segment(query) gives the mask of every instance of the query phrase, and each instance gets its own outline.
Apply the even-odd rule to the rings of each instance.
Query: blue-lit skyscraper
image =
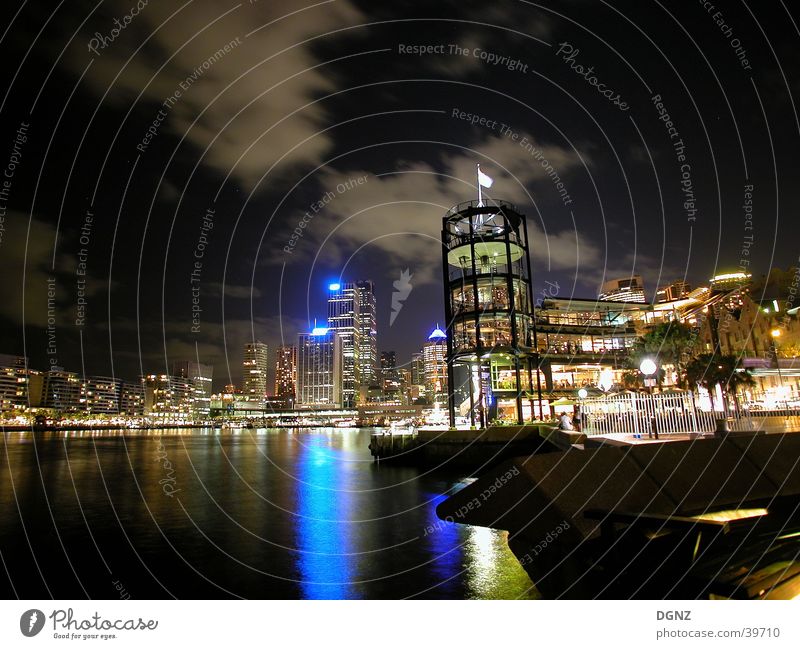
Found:
[[[360,369],[359,356],[361,336],[360,323],[360,308],[357,288],[354,283],[337,283],[329,284],[328,305],[328,327],[337,333],[341,341],[342,354],[341,381],[342,398],[343,406],[349,408],[354,407],[358,401],[360,384]]]

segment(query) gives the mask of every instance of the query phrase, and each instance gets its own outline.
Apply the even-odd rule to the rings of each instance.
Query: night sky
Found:
[[[383,2],[191,1],[12,2],[2,2],[0,192],[0,353],[26,354],[38,370],[55,364],[78,372],[132,378],[143,372],[166,371],[174,360],[195,359],[215,365],[215,388],[239,379],[242,343],[258,337],[274,347],[325,315],[326,286],[333,280],[374,279],[378,298],[379,349],[394,349],[404,363],[443,314],[439,236],[442,215],[451,205],[476,198],[475,163],[496,181],[487,194],[514,202],[527,215],[534,248],[535,292],[593,298],[604,279],[641,273],[650,297],[658,284],[685,277],[693,285],[745,263],[755,276],[798,263],[800,48],[798,5],[784,0],[748,1]],[[390,328],[393,285],[408,268],[412,289]]]

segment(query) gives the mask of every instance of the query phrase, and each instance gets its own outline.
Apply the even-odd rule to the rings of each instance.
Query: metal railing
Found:
[[[755,430],[763,427],[753,422],[748,409],[730,410],[726,417],[724,413],[700,406],[697,396],[691,392],[677,392],[648,394],[628,393],[581,401],[582,432],[589,435],[629,434],[640,435],[667,435],[675,433],[702,433],[716,431],[718,419],[727,418],[730,431]]]

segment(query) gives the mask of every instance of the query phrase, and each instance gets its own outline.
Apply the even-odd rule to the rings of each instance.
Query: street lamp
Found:
[[[772,341],[772,348],[773,360],[778,372],[780,388],[783,395],[783,387],[784,387],[778,354],[778,339],[782,333],[781,329],[776,328],[771,331]]]
[[[645,384],[649,389],[650,396],[653,394],[653,388],[656,382],[653,376],[658,371],[658,367],[654,360],[650,358],[644,358],[641,362],[639,367],[640,371],[645,377]],[[650,430],[648,433],[648,437],[655,435],[655,439],[659,439],[658,430],[655,417],[651,417],[650,424]]]
[[[645,377],[645,384],[650,390],[651,395],[655,384],[655,379],[651,377],[656,374],[658,367],[654,360],[650,358],[644,358],[641,362],[639,367],[640,371]]]

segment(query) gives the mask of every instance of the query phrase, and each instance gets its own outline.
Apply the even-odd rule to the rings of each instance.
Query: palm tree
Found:
[[[684,362],[686,357],[690,355],[697,339],[690,326],[677,321],[659,323],[644,335],[635,341],[630,350],[630,360],[636,369],[644,357],[649,356],[659,358],[661,367],[666,364],[671,364],[675,368],[678,386],[683,388]],[[660,383],[664,375],[659,371],[658,378]]]
[[[691,385],[699,385],[707,389],[711,395],[716,385],[720,385],[722,392],[724,413],[728,413],[727,395],[732,396],[738,411],[738,392],[740,388],[754,385],[755,382],[750,371],[740,366],[740,360],[737,356],[706,353],[698,356],[688,363],[685,369],[685,380]]]

